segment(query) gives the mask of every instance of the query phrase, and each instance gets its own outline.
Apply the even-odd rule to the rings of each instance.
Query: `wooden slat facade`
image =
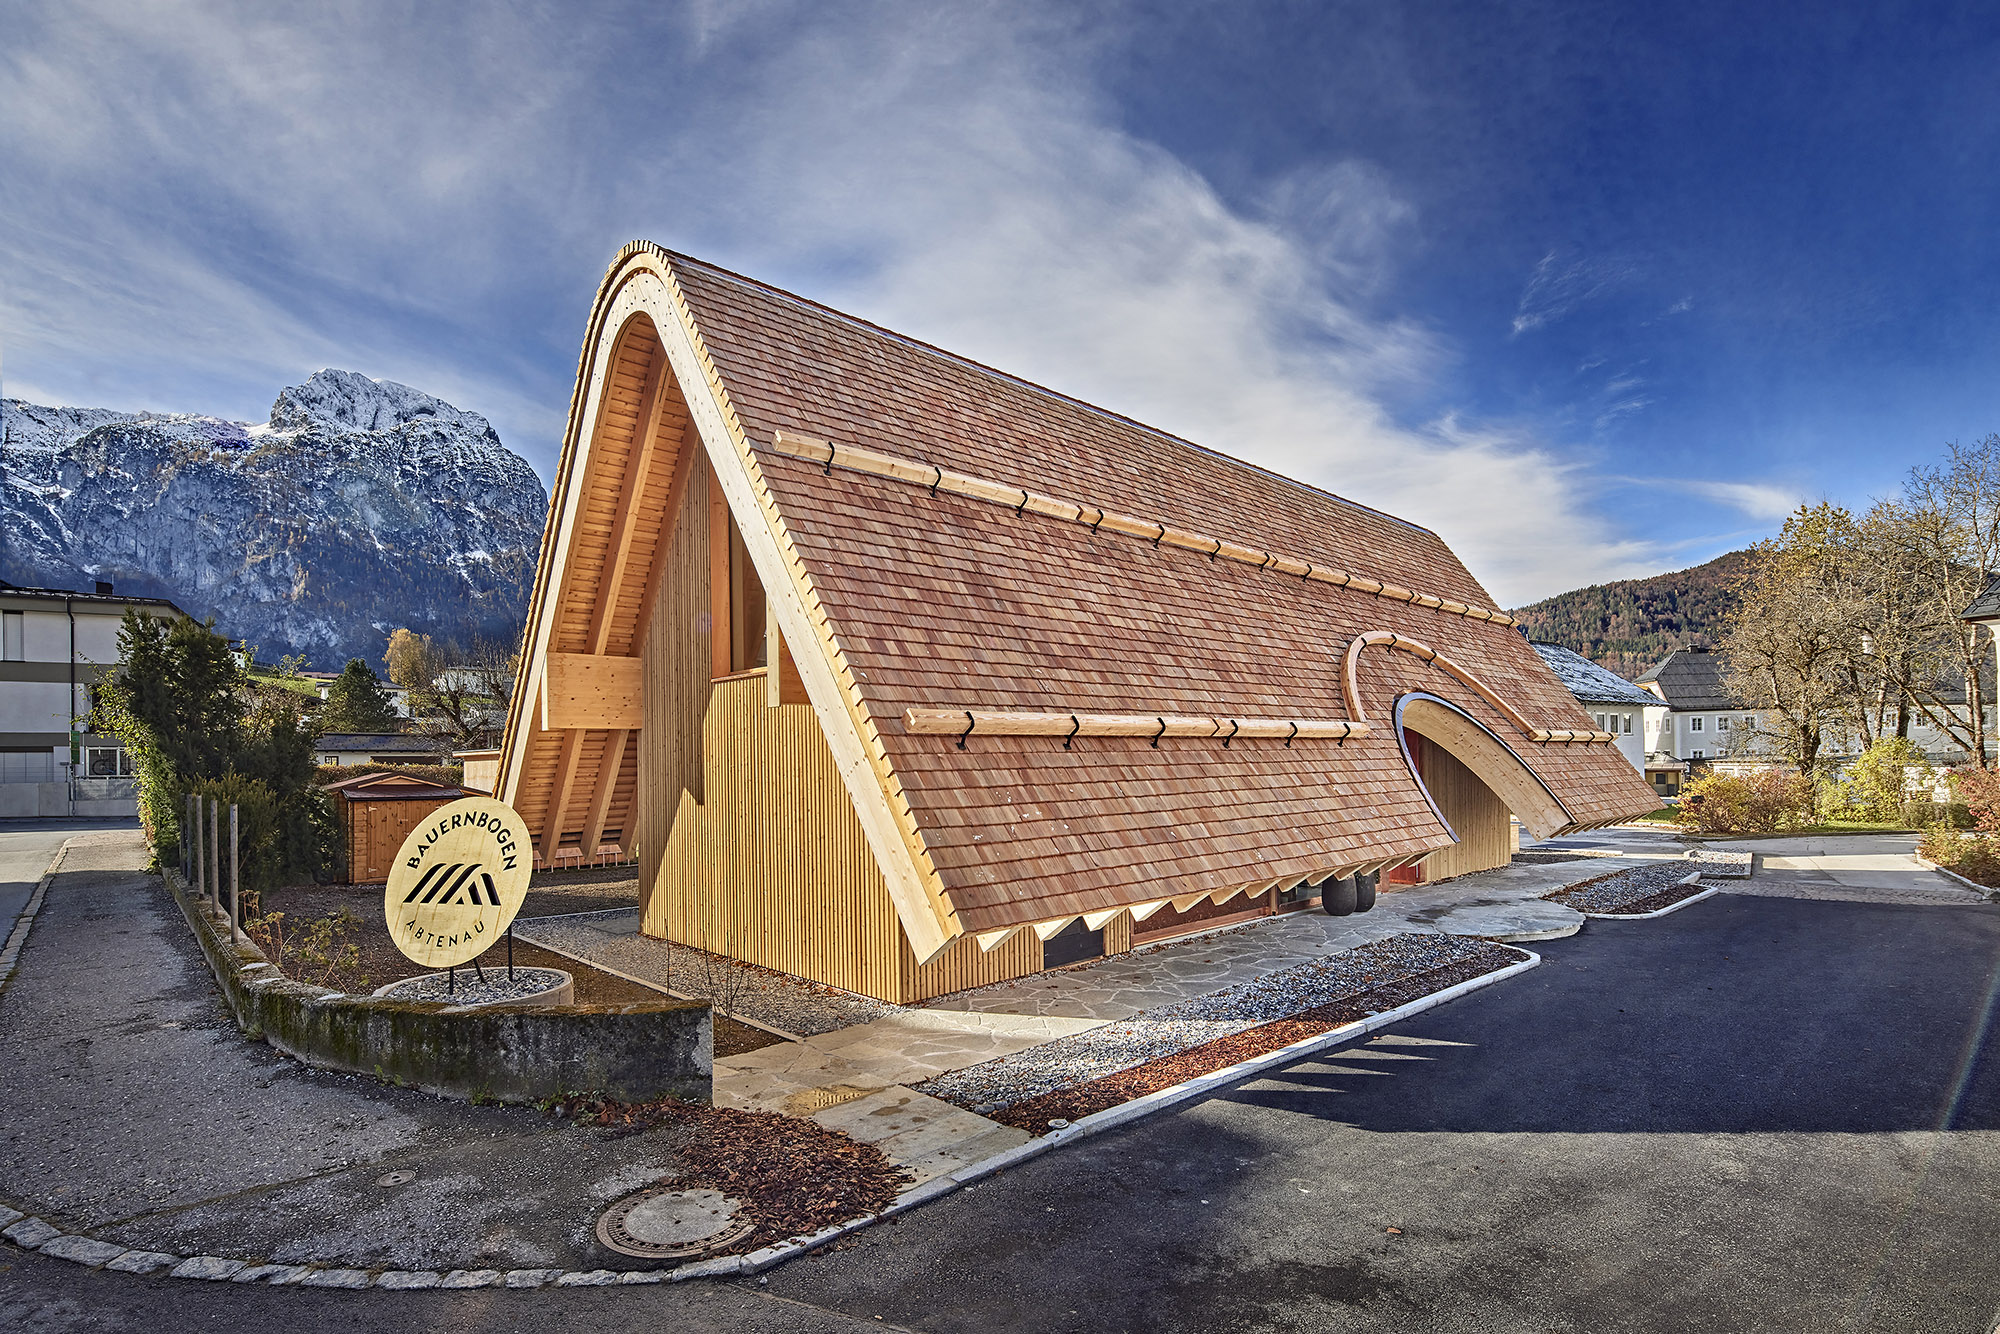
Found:
[[[1422,882],[1429,883],[1506,865],[1512,858],[1512,841],[1508,807],[1491,789],[1441,745],[1419,736],[1415,739],[1421,751],[1420,766],[1423,780],[1440,810],[1461,841],[1429,855],[1422,864]]]

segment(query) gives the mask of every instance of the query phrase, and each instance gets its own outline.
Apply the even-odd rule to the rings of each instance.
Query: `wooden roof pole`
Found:
[[[1338,740],[1367,736],[1373,730],[1369,723],[1335,719],[1268,719],[1199,717],[1168,714],[1106,714],[910,708],[904,714],[905,731],[915,735],[960,735],[972,739],[991,735],[1074,737],[1193,737],[1226,740],[1257,738],[1283,740],[1333,739]]]
[[[778,453],[831,468],[837,467],[962,496],[1087,527],[1093,531],[1116,533],[1253,566],[1279,575],[1296,577],[1502,626],[1516,625],[1515,619],[1503,612],[1438,597],[1208,535],[1066,499],[1047,496],[1016,487],[858,447],[837,444],[779,429],[770,448]]]

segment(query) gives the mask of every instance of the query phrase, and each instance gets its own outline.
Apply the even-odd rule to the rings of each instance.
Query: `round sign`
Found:
[[[392,938],[405,955],[421,965],[438,969],[468,962],[500,939],[524,900],[532,870],[531,840],[524,822],[510,806],[489,797],[467,797],[433,811],[405,840],[389,875],[385,895],[385,915]]]

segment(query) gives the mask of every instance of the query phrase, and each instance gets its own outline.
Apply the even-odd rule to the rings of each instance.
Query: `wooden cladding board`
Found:
[[[360,884],[386,880],[394,860],[408,834],[433,812],[455,798],[436,800],[335,801],[341,808],[349,849],[348,882]]]
[[[769,707],[762,676],[700,683],[707,699],[701,720],[703,801],[683,785],[672,791],[648,786],[648,820],[672,802],[656,871],[643,881],[641,931],[899,1004],[1023,975],[1041,968],[1041,943],[1029,933],[988,954],[966,937],[920,967],[904,938],[880,872],[812,710]],[[651,838],[641,843],[651,857]]]
[[[551,652],[545,658],[541,726],[547,730],[583,729],[630,730],[643,726],[640,658]]]
[[[1508,865],[1512,856],[1512,839],[1508,808],[1502,799],[1444,747],[1419,736],[1422,777],[1442,813],[1462,841],[1431,854],[1422,865],[1422,880],[1427,883]]]

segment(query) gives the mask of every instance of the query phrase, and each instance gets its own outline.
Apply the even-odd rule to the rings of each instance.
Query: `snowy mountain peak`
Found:
[[[310,376],[303,384],[281,390],[270,413],[270,426],[276,430],[302,430],[316,424],[340,431],[387,431],[420,419],[430,419],[444,425],[464,428],[477,435],[491,434],[491,426],[480,414],[465,412],[428,394],[393,381],[376,380],[349,370],[323,369]]]

